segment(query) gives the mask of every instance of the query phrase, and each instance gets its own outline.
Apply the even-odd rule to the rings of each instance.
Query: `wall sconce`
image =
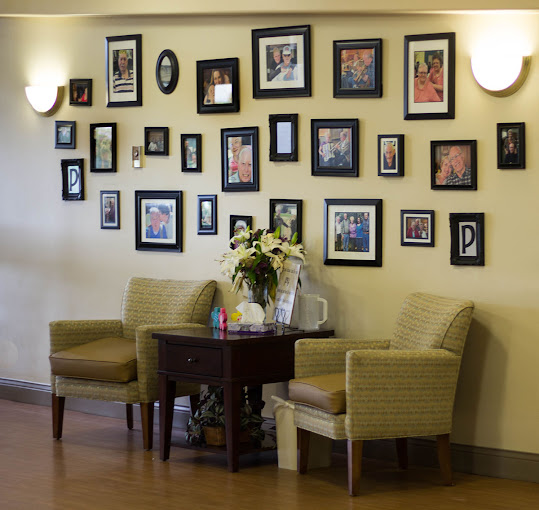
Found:
[[[47,85],[39,85],[37,86],[29,86],[25,88],[26,95],[29,102],[36,112],[43,116],[51,116],[57,111],[61,104],[63,97],[63,86]]]

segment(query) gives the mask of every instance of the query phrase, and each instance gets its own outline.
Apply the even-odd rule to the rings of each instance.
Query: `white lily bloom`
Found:
[[[229,242],[231,243],[235,242],[242,243],[250,239],[251,235],[251,231],[249,230],[247,231],[242,231],[237,235],[231,238]]]

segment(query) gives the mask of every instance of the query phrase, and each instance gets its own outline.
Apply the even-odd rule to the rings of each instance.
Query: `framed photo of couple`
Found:
[[[345,176],[358,177],[358,139],[359,123],[358,119],[311,119],[311,132],[312,176]]]
[[[451,140],[449,141],[431,141],[431,189],[442,190],[477,190],[477,140]]]

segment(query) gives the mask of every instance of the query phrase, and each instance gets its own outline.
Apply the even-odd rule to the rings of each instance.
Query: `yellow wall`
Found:
[[[539,66],[533,61],[529,78],[517,95],[501,100],[486,95],[476,86],[469,68],[470,52],[485,30],[514,28],[536,54],[539,46],[539,15],[529,13],[525,15],[289,16],[200,17],[0,19],[0,174],[0,377],[48,383],[48,321],[63,318],[117,318],[125,280],[132,275],[179,278],[216,278],[219,282],[216,302],[232,310],[241,297],[228,294],[229,282],[220,275],[216,258],[227,246],[229,214],[253,214],[256,227],[267,227],[270,198],[304,199],[304,239],[309,258],[302,277],[306,291],[318,292],[330,302],[330,325],[341,336],[389,337],[402,298],[416,290],[475,300],[476,311],[464,357],[456,407],[453,441],[471,445],[539,453],[538,340],[539,285],[537,219],[539,182],[538,111]],[[456,31],[456,120],[403,121],[403,39],[406,34]],[[308,23],[312,26],[313,94],[311,98],[254,100],[252,96],[251,29]],[[382,198],[384,202],[383,268],[329,267],[322,264],[323,198]],[[135,251],[134,190],[180,189],[184,192],[184,254]],[[332,99],[332,40],[383,37],[384,96],[380,99]],[[310,118],[360,118],[360,178],[311,177],[310,165]],[[143,34],[143,108],[105,108],[105,36]],[[61,158],[89,158],[89,123],[118,122],[119,171],[115,174],[86,174],[86,201],[62,202],[60,163]],[[220,178],[220,128],[258,126],[260,130],[260,193],[222,193]],[[478,139],[478,191],[431,191],[429,178],[430,140]],[[196,115],[196,60],[239,57],[242,107],[238,114]],[[24,86],[49,76],[67,85],[69,78],[93,78],[93,108],[70,107],[66,99],[55,117],[39,118],[25,100]],[[486,267],[457,267],[449,265],[449,212],[485,212],[486,229]],[[299,113],[299,163],[269,163],[268,114]],[[527,170],[503,171],[496,169],[496,122],[527,122]],[[400,209],[434,209],[436,213],[436,248],[400,247]],[[406,176],[400,180],[377,177],[377,134],[404,133],[406,141]],[[130,146],[144,144],[144,126],[170,126],[171,156],[145,159],[145,169],[131,169]],[[174,50],[180,62],[180,82],[171,96],[161,94],[154,80],[156,58],[165,47]],[[218,194],[219,236],[196,236],[196,194]],[[203,133],[203,174],[187,174],[180,171],[180,133]],[[99,190],[121,190],[121,231],[99,229]],[[54,150],[54,120],[77,120],[77,150]]]

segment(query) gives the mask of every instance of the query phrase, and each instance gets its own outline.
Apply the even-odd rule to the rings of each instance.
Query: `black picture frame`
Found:
[[[90,172],[117,172],[117,127],[116,123],[98,123],[96,124],[90,124]]]
[[[325,265],[382,267],[382,231],[383,225],[382,210],[382,199],[324,199],[324,236],[323,257]],[[356,237],[355,250],[351,250],[350,237],[347,244],[343,231],[345,219],[350,222],[353,215],[355,220],[358,216],[362,219],[361,244],[358,240],[356,223]],[[341,234],[339,238],[337,223],[341,224]]]
[[[202,172],[202,138],[201,134],[181,134],[181,168],[182,172]]]
[[[217,235],[217,195],[198,195],[198,212],[197,235]]]
[[[84,200],[84,159],[65,159],[61,161],[62,183],[62,199],[68,201],[77,201]]]
[[[259,174],[258,127],[245,127],[243,128],[231,128],[221,129],[221,155],[222,177],[222,191],[242,192],[247,191],[259,191]],[[251,165],[250,180],[247,180],[249,176],[248,155],[250,149],[251,155]],[[244,159],[242,167],[242,159]]]
[[[444,33],[413,35],[405,36],[404,61],[404,120],[455,119],[455,32]],[[427,64],[427,74],[425,85],[421,86],[419,79],[419,64]],[[438,79],[435,75],[437,70],[428,65],[436,66],[435,60],[440,64],[442,71],[437,73]],[[433,81],[438,81],[435,85],[443,88],[439,91],[434,90]],[[423,67],[421,74],[422,79],[425,71]]]
[[[460,265],[485,266],[484,240],[484,213],[450,213],[451,249],[451,265]]]
[[[142,38],[141,34],[106,37],[106,93],[107,107],[123,107],[142,106],[142,54],[141,50]],[[128,74],[127,78],[122,79],[120,73],[120,65],[126,65],[124,72]]]
[[[171,94],[175,89],[177,85],[179,77],[179,66],[177,58],[174,52],[169,49],[165,49],[160,54],[157,60],[156,67],[156,81],[158,86],[162,93],[167,94]]]
[[[100,221],[101,219],[100,228],[103,229],[113,229],[117,230],[120,229],[120,191],[116,190],[117,191],[100,191]]]
[[[240,110],[239,69],[239,58],[226,58],[211,60],[197,61],[197,114],[238,112]]]
[[[55,149],[76,149],[76,121],[55,121]]]
[[[382,77],[382,39],[346,40],[333,41],[333,98],[353,98],[364,97],[378,98],[383,96]]]
[[[497,123],[497,169],[526,169],[525,134],[525,122],[519,122],[517,123]],[[511,152],[511,143],[513,146],[513,152]]]
[[[435,247],[435,214],[434,210],[401,210],[401,246],[408,246],[431,247]]]
[[[378,135],[378,175],[386,177],[403,177],[405,174],[405,168],[404,164],[405,160],[405,138],[403,134],[395,134],[393,135]]]
[[[92,106],[92,79],[70,79],[69,96],[69,104],[72,106]]]
[[[298,114],[273,114],[269,116],[270,138],[270,161],[286,162],[287,161],[298,161]]]
[[[269,204],[269,225],[270,230],[274,231],[281,226],[280,237],[291,240],[294,234],[297,233],[297,242],[302,242],[303,207],[303,201],[300,199],[270,199]]]
[[[230,215],[229,224],[230,233],[229,237],[231,241],[229,246],[234,249],[238,245],[232,242],[232,238],[237,235],[241,231],[245,231],[248,229],[254,230],[253,220],[253,216],[247,215]]]
[[[135,190],[135,200],[136,250],[169,251],[181,252],[183,248],[183,202],[182,191],[159,191]],[[151,224],[153,219],[155,223]],[[157,227],[156,231],[153,227]]]
[[[311,61],[310,38],[310,25],[257,29],[252,30],[252,50],[253,98],[297,97],[311,97]],[[290,61],[286,67],[293,67],[287,73],[279,72],[277,68],[282,69],[282,64],[286,64],[284,52],[288,53],[290,50]],[[279,53],[279,62],[273,58],[274,51]]]
[[[311,172],[313,176],[323,176],[358,177],[359,173],[358,141],[359,137],[359,119],[311,119],[311,159],[312,165]]]
[[[145,141],[145,156],[169,156],[169,127],[144,127]]]
[[[444,141],[431,141],[431,189],[436,190],[477,190],[477,140],[446,140]]]

